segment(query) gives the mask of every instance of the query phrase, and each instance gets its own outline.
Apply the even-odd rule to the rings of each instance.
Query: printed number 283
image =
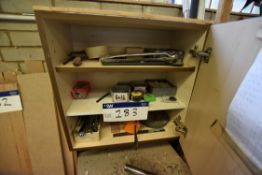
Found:
[[[131,115],[134,117],[138,116],[137,115],[137,108],[133,108],[129,109],[131,108],[127,108],[123,110],[123,115],[125,117],[129,117]],[[122,117],[121,113],[122,111],[119,109],[118,108],[115,112],[116,116],[115,114],[116,118],[121,118]]]

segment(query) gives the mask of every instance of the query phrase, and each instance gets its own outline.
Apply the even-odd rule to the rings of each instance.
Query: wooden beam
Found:
[[[215,19],[215,23],[220,23],[227,22],[229,19],[232,8],[233,2],[233,0],[220,0],[219,3],[219,7],[218,7]]]

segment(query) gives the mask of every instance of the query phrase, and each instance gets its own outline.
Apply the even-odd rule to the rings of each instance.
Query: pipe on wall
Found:
[[[6,21],[18,21],[31,22],[35,22],[35,18],[34,14],[24,14],[20,15],[12,14],[4,14],[0,13],[0,20],[3,21],[3,20]]]

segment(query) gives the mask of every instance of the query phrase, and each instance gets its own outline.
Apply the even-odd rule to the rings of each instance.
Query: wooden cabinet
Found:
[[[141,15],[125,12],[90,10],[84,9],[62,8],[36,7],[35,12],[42,42],[59,112],[62,120],[69,147],[74,150],[133,143],[134,136],[113,137],[110,128],[110,123],[102,122],[100,140],[89,142],[77,142],[74,138],[72,131],[78,118],[96,114],[102,114],[102,102],[112,102],[110,97],[99,103],[95,101],[111,87],[119,81],[127,81],[160,78],[165,78],[177,86],[177,103],[163,103],[160,98],[149,104],[149,111],[156,111],[163,110],[167,111],[171,119],[162,132],[139,134],[137,139],[141,142],[163,140],[171,140],[179,137],[173,121],[179,115],[188,127],[188,136],[181,140],[187,158],[194,171],[199,173],[199,164],[204,162],[212,150],[212,146],[219,144],[211,133],[209,127],[216,117],[225,122],[226,110],[238,86],[253,60],[261,45],[261,40],[256,37],[256,33],[260,28],[261,18],[254,19],[246,21],[215,25],[208,21],[187,19],[172,17],[152,15]],[[124,47],[163,48],[171,48],[185,51],[184,66],[180,67],[164,66],[104,66],[98,61],[86,61],[79,67],[75,67],[70,63],[63,65],[63,60],[69,52],[97,45],[107,45],[111,55],[124,53]],[[70,94],[70,90],[77,80],[89,80],[93,89],[86,100],[73,100]],[[201,62],[198,58],[193,58],[189,51],[196,47],[201,51],[210,46],[213,50],[208,64]]]

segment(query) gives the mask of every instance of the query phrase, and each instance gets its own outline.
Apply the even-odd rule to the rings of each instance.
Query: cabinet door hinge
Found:
[[[190,51],[190,52],[193,58],[198,58],[202,60],[206,63],[210,62],[209,61],[212,50],[212,49],[213,48],[209,47],[204,51],[198,51],[198,49],[196,45],[193,50],[192,48]]]
[[[188,130],[186,126],[185,126],[183,122],[181,122],[181,116],[179,115],[175,117],[174,121],[173,121],[175,125],[176,125],[175,130],[180,133],[185,137],[186,137]]]

